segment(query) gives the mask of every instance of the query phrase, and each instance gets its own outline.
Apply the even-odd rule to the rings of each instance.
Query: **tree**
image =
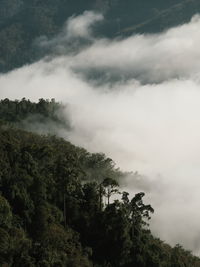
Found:
[[[12,214],[10,206],[8,202],[4,197],[0,195],[0,227],[7,228],[9,228],[11,225],[12,218]]]
[[[110,197],[115,194],[118,193],[119,193],[118,186],[119,188],[119,185],[117,181],[113,179],[109,178],[105,178],[102,183],[102,185],[104,190],[103,192],[104,194],[107,198],[107,203],[109,206],[110,202]],[[100,196],[102,193],[101,184],[100,187],[100,191],[101,189]]]

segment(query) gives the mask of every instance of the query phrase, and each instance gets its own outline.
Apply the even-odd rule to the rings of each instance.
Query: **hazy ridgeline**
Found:
[[[54,98],[63,103],[62,118],[67,121],[69,129],[55,128],[54,133],[92,152],[102,152],[111,158],[125,171],[137,171],[146,178],[136,184],[129,179],[128,189],[134,193],[139,190],[147,192],[147,198],[156,211],[152,219],[151,228],[154,233],[171,244],[181,243],[187,248],[198,254],[199,248],[199,215],[196,211],[200,200],[199,193],[199,134],[200,129],[199,120],[199,57],[199,17],[195,16],[190,23],[169,30],[161,34],[149,35],[134,35],[125,39],[120,38],[112,40],[101,38],[95,38],[92,32],[93,23],[100,23],[104,16],[91,12],[87,12],[82,15],[70,19],[58,36],[51,39],[41,40],[40,45],[50,49],[54,48],[54,55],[31,65],[20,68],[4,75],[0,75],[1,98],[20,99],[26,97],[33,100]],[[68,48],[70,43],[74,45],[71,52]],[[173,225],[179,225],[178,230]],[[76,47],[81,41],[81,46]],[[191,232],[187,231],[190,226]]]
[[[188,22],[192,16],[200,11],[200,4],[198,0],[142,0],[84,0],[84,2],[81,0],[47,0],[40,1],[36,0],[0,0],[0,71],[5,72],[12,69],[37,60],[50,53],[48,49],[41,49],[37,44],[37,38],[46,36],[50,39],[58,33],[66,20],[72,16],[77,16],[88,10],[104,13],[105,19],[101,24],[95,26],[95,32],[96,36],[104,36],[112,38],[119,36],[126,36],[135,33],[145,33],[159,32],[173,26]]]
[[[140,1],[127,1],[126,5],[121,1],[84,1],[57,1],[12,1],[1,1],[0,42],[0,67],[2,72],[11,71],[0,75],[0,105],[0,113],[2,136],[2,148],[4,152],[11,146],[10,156],[5,155],[4,183],[5,191],[2,200],[9,214],[9,228],[3,229],[2,238],[5,237],[2,260],[6,262],[11,251],[8,244],[12,238],[13,227],[21,229],[22,243],[25,237],[28,245],[24,251],[30,257],[30,261],[37,266],[53,266],[60,261],[59,266],[73,266],[70,260],[74,261],[74,266],[80,266],[80,260],[88,267],[91,260],[98,266],[117,266],[111,250],[107,249],[102,255],[98,254],[104,246],[100,236],[94,236],[101,242],[96,244],[84,233],[79,220],[89,216],[86,212],[81,213],[82,206],[75,196],[72,206],[65,209],[74,209],[73,220],[66,233],[65,214],[63,210],[64,194],[60,194],[59,189],[55,192],[58,202],[52,203],[52,196],[46,197],[47,184],[43,193],[41,210],[36,211],[37,202],[32,197],[34,177],[22,163],[26,157],[21,150],[25,150],[33,159],[36,169],[40,161],[40,152],[35,152],[34,148],[27,149],[21,141],[26,137],[31,142],[48,143],[48,149],[60,160],[58,151],[51,147],[52,143],[61,142],[64,147],[66,141],[51,137],[41,137],[30,133],[53,134],[85,149],[75,148],[89,161],[84,168],[84,184],[80,179],[74,187],[84,193],[76,196],[91,206],[93,217],[85,219],[86,229],[93,224],[95,235],[97,227],[95,217],[100,205],[99,184],[107,176],[118,180],[121,190],[130,192],[130,199],[138,192],[146,192],[145,202],[150,203],[155,210],[151,221],[150,228],[153,234],[173,246],[178,242],[198,256],[200,247],[199,215],[198,211],[200,200],[199,190],[200,152],[199,138],[200,134],[200,90],[200,65],[199,38],[200,20],[198,14],[189,20],[199,9],[199,1]],[[107,233],[106,243],[111,236],[107,231],[110,212],[113,216],[112,226],[123,230],[118,237],[119,259],[128,259],[119,266],[184,266],[198,266],[198,260],[178,246],[174,249],[153,237],[147,229],[142,227],[142,218],[139,224],[139,238],[131,234],[133,219],[124,221],[126,216],[130,219],[130,204],[125,197],[121,202],[106,206],[101,211],[105,221],[101,222],[103,228],[102,237]],[[49,239],[45,259],[37,258],[46,245],[45,241],[34,255],[29,252],[39,242],[29,230],[26,224],[37,224],[34,215],[46,213],[40,226],[46,234],[50,230],[57,232],[54,237],[57,241],[58,235],[66,235],[62,245],[63,252],[57,256],[57,246],[53,247]],[[30,184],[19,188],[12,180],[6,185],[6,174],[12,171],[13,160],[17,161],[20,177],[30,176]],[[18,205],[24,205],[24,214],[19,214],[12,206],[17,196],[21,195]],[[51,162],[50,170],[52,186],[54,186],[56,162],[50,158]],[[61,217],[57,220],[49,205],[58,210]],[[32,204],[32,214],[27,216],[27,209],[29,198]],[[88,178],[96,183],[85,189],[85,182]],[[76,254],[70,255],[66,247],[72,238],[71,249]],[[123,172],[115,169],[113,161],[98,152],[113,159]],[[18,255],[16,251],[16,245],[10,261],[14,261]],[[24,257],[22,248],[18,265],[22,264]],[[44,173],[42,180],[46,177],[46,165],[42,166]],[[93,195],[86,199],[86,189]],[[18,128],[28,130],[29,134],[15,129]],[[15,221],[15,215],[20,217],[18,225]],[[44,147],[37,148],[42,153]],[[22,160],[18,164],[18,155]],[[129,254],[124,255],[126,248]],[[61,163],[63,169],[66,162]],[[72,189],[70,184],[69,197]],[[80,164],[78,155],[76,161]],[[55,254],[55,259],[49,257]],[[111,231],[114,238],[116,233]],[[173,28],[168,27],[179,24]]]

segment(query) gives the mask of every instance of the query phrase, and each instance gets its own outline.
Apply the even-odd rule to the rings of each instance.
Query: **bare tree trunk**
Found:
[[[102,184],[100,184],[99,193],[99,206],[101,212],[102,210]]]
[[[65,194],[64,192],[63,205],[63,210],[64,222],[64,226],[66,229],[66,199]]]
[[[108,202],[108,206],[110,203],[110,198],[111,194],[109,188],[107,192]]]

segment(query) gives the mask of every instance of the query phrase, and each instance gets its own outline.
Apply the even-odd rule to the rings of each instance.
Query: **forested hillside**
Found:
[[[138,192],[134,196],[120,188],[127,176],[136,179],[134,185],[140,184],[138,173],[123,173],[113,160],[102,153],[91,153],[80,147],[71,144],[66,138],[73,126],[73,120],[68,119],[67,104],[57,103],[55,99],[47,100],[40,98],[36,104],[25,98],[12,101],[7,98],[0,101],[0,267],[200,267],[200,259],[178,244],[173,247],[152,234],[150,225],[154,210],[150,203],[146,203],[144,196],[146,192]],[[44,58],[48,60],[55,56],[69,53],[73,56],[74,49],[78,51],[89,44],[95,44],[100,40],[105,46],[122,40],[133,34],[156,33],[189,21],[196,14],[200,13],[200,0],[0,0],[0,69],[4,93],[13,88],[4,82],[3,78],[13,79],[20,89],[20,76],[11,76],[4,73]],[[159,60],[148,57],[148,48],[144,63],[150,76],[154,73],[149,71],[156,64],[155,72],[158,76],[160,67],[167,72],[173,72],[184,81],[181,75],[191,68],[193,73],[192,63],[185,67],[190,59],[198,58],[198,54],[190,54],[190,48],[185,60],[183,49],[178,58],[177,65],[185,65],[179,73],[178,67],[174,69],[176,60],[166,67],[159,63],[160,57],[165,61],[171,61],[172,56],[163,57],[167,50],[162,48],[158,54]],[[95,15],[87,10],[102,14],[104,19],[90,19],[92,24],[86,20],[85,28],[92,27],[92,34],[86,32],[85,39],[78,35],[65,42],[67,19],[84,14]],[[132,46],[122,47],[120,60],[107,68],[106,60],[102,59],[102,67],[105,63],[106,82],[115,80],[115,76],[126,78],[127,73],[112,72],[112,65],[127,65],[126,72],[136,65],[137,69],[133,71],[135,77],[145,72],[146,68],[138,69],[139,63],[144,57],[133,58],[133,65],[122,59],[129,56]],[[103,80],[104,74],[95,69],[95,65],[87,66],[79,64],[70,64],[70,72],[66,75],[79,77],[83,85],[87,88],[85,81],[90,79],[94,91],[99,80]],[[64,79],[64,83],[60,83],[55,79],[54,87],[55,94],[58,87],[63,87],[68,83],[71,90],[79,86],[79,79],[70,81]],[[146,119],[145,112],[130,109],[129,113],[137,118],[137,123],[144,118],[139,116],[141,112]],[[150,119],[147,128],[138,131],[138,135],[157,125]],[[179,49],[188,35],[183,41],[171,42],[172,49]],[[60,43],[59,36],[62,40],[64,49],[59,53],[55,44]],[[73,94],[90,105],[90,97],[82,98],[77,93]],[[29,89],[29,80],[33,79],[31,70],[24,87]],[[119,119],[118,111],[113,117],[107,112],[105,116],[111,116],[112,121]],[[95,53],[91,62],[101,61],[101,51],[97,59]],[[84,123],[91,117],[86,115],[86,120],[82,120],[87,129],[93,124]],[[116,137],[122,142],[130,132]],[[139,106],[148,106],[149,94],[146,102],[140,102]],[[40,88],[36,81],[35,97]],[[151,54],[153,46],[149,42],[146,46],[150,48]],[[141,147],[146,146],[144,134]],[[175,198],[170,201],[167,194],[166,202],[171,204]],[[50,90],[46,83],[40,87]],[[186,217],[193,216],[187,214],[186,210],[182,211]],[[45,69],[41,76],[52,70]],[[119,121],[117,128],[124,127]],[[121,113],[120,101],[117,107]],[[177,100],[176,110],[180,111]],[[167,111],[171,104],[166,103]],[[116,57],[120,51],[116,48]],[[109,122],[109,128],[115,127]],[[114,110],[116,106],[108,105]],[[165,94],[164,99],[170,102]],[[163,127],[159,119],[159,127]],[[150,153],[150,158],[156,152]],[[136,100],[133,105],[138,106]],[[83,56],[84,63],[87,58]],[[64,135],[66,139],[59,138]],[[162,230],[167,225],[162,225]],[[128,53],[122,53],[127,49]],[[166,101],[160,101],[161,105]],[[166,149],[158,149],[162,152]],[[198,230],[194,233],[198,236]],[[167,216],[162,221],[166,221]]]
[[[73,267],[155,267],[180,267],[184,266],[191,267],[200,266],[200,259],[193,256],[178,245],[173,248],[157,238],[153,237],[149,229],[148,224],[151,215],[154,211],[151,206],[143,202],[144,192],[139,192],[131,199],[128,192],[121,192],[118,182],[124,176],[115,166],[114,162],[102,154],[92,154],[83,149],[55,136],[43,136],[17,129],[17,125],[10,124],[11,118],[24,118],[31,107],[37,107],[42,104],[47,107],[51,106],[48,101],[42,100],[37,103],[32,103],[24,99],[18,102],[6,99],[0,102],[1,121],[0,130],[0,258],[0,266],[8,266],[19,267],[23,266],[54,267],[64,266]],[[20,115],[15,113],[16,103],[21,107],[22,102],[24,109]],[[46,115],[52,117],[51,111]],[[57,105],[53,100],[53,105]]]
[[[49,134],[47,133],[56,134],[60,128],[60,130],[66,130],[70,128],[69,124],[66,117],[63,117],[65,106],[55,102],[55,99],[48,100],[40,99],[38,103],[34,103],[29,100],[23,99],[19,101],[18,100],[12,101],[5,99],[0,101],[0,122],[1,124],[19,128],[42,134]]]
[[[166,1],[162,0],[96,0],[45,0],[41,1],[37,0],[0,0],[0,71],[5,72],[12,69],[34,61],[44,56],[46,51],[40,52],[35,42],[38,37],[43,36],[52,37],[59,33],[65,21],[73,15],[77,15],[81,14],[86,10],[93,10],[104,14],[105,20],[95,27],[95,33],[100,36],[115,37],[119,35],[127,35],[137,32],[156,32],[177,25],[181,24],[190,20],[192,16],[200,11],[200,4],[198,0],[170,0]]]

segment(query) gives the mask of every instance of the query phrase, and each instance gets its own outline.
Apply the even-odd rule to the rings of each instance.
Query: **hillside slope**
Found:
[[[36,0],[0,0],[0,72],[5,72],[21,66],[24,64],[30,63],[44,56],[37,49],[34,42],[36,38],[44,35],[50,37],[52,37],[58,33],[66,20],[71,16],[80,14],[87,10],[92,10],[103,13],[105,17],[104,22],[98,25],[95,29],[96,34],[101,36],[114,37],[118,35],[127,35],[137,32],[155,32],[160,31],[169,27],[181,24],[190,20],[192,16],[200,11],[200,4],[198,0],[172,0],[168,1],[160,0],[154,0],[150,1],[144,0],[88,0],[84,1],[78,0],[70,1],[72,0],[46,0],[42,1]]]
[[[194,256],[179,245],[173,248],[157,238],[152,236],[147,224],[153,211],[152,207],[143,203],[144,193],[140,192],[130,199],[127,192],[121,192],[117,180],[122,179],[123,175],[115,166],[112,160],[101,154],[92,154],[81,148],[77,147],[62,139],[52,136],[43,136],[10,127],[6,122],[8,115],[2,115],[2,121],[0,127],[0,265],[12,267],[90,267],[164,267],[196,267],[200,266],[200,259]],[[111,195],[119,196],[120,192],[121,201],[117,200],[112,203],[110,200]],[[26,108],[35,105],[27,101]],[[5,101],[13,107],[17,103]],[[0,104],[6,111],[5,102]],[[12,108],[10,114],[14,113]]]

